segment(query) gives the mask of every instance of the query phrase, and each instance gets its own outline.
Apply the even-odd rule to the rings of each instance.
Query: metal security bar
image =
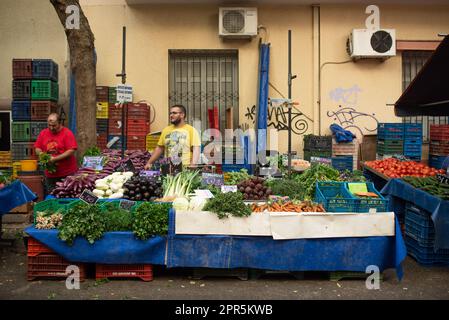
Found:
[[[431,51],[403,51],[402,56],[403,92],[406,89],[426,62],[433,52]],[[402,118],[404,123],[422,123],[423,127],[423,141],[428,143],[429,139],[429,132],[431,124],[448,124],[449,117],[443,116],[440,117],[436,116],[411,116]]]
[[[219,128],[223,133],[226,126],[226,108],[233,107],[233,126],[235,129],[238,123],[239,105],[238,82],[238,52],[235,50],[169,50],[169,105],[182,104],[187,108],[187,121],[192,124],[195,121],[201,121],[202,130],[209,128],[208,114],[208,110],[218,106],[219,116]]]

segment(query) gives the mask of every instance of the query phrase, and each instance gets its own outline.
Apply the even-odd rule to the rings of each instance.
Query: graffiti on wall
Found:
[[[271,127],[276,129],[280,131],[283,130],[288,130],[288,108],[283,105],[277,105],[273,103],[269,105],[268,111],[267,128]],[[293,106],[291,114],[291,125],[292,133],[299,135],[304,134],[308,129],[308,123],[303,113]],[[256,107],[254,104],[251,108],[247,106],[245,116],[247,120],[255,124],[256,120]]]
[[[367,132],[376,132],[378,121],[374,113],[370,114],[357,111],[358,98],[359,94],[362,90],[359,86],[355,85],[347,89],[341,88],[337,88],[330,92],[329,95],[330,99],[338,104],[337,110],[327,111],[327,116],[332,119],[343,128],[348,130],[355,129],[362,135]],[[362,120],[366,125],[361,127],[358,123]]]

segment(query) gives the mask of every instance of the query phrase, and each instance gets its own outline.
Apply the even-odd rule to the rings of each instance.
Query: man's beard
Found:
[[[178,120],[173,120],[172,119],[171,124],[176,125],[180,123],[181,121],[181,119],[176,119]]]

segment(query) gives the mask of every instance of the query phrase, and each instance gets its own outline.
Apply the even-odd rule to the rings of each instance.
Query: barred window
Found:
[[[181,104],[185,106],[187,110],[187,121],[192,124],[195,121],[201,121],[202,130],[209,128],[208,114],[208,110],[218,106],[219,129],[223,132],[226,127],[226,108],[233,108],[233,126],[235,129],[238,123],[239,106],[238,83],[238,54],[237,50],[169,50],[169,106],[176,104]]]

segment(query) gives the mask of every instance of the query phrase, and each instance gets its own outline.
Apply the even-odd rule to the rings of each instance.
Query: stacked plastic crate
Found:
[[[58,65],[50,59],[13,59],[12,63],[13,71],[13,100],[11,105],[13,122],[12,125],[12,157],[14,161],[36,158],[34,151],[33,145],[41,130],[47,128],[47,118],[50,113],[58,112],[58,108],[57,103],[59,94],[58,79]]]
[[[431,217],[431,213],[409,202],[406,203],[405,220],[405,242],[407,247],[407,251],[409,255],[416,259],[418,263],[425,266],[442,265],[449,265],[449,250],[446,249],[434,250],[435,234],[435,229]]]
[[[97,103],[96,116],[96,121],[97,143],[97,147],[101,149],[105,149],[107,144],[108,138],[108,129],[109,125],[108,121],[109,115],[109,88],[106,86],[96,86],[96,99]]]
[[[341,171],[346,170],[352,171],[357,170],[358,166],[358,143],[355,138],[352,142],[338,143],[333,137],[332,142],[332,166],[337,169]]]
[[[127,117],[126,124],[126,131],[127,135],[126,140],[126,148],[129,150],[146,150],[146,137],[149,132],[150,128],[149,123],[150,115],[149,106],[145,103],[127,103],[126,108],[126,113]]]
[[[419,161],[422,159],[422,123],[404,123],[404,141],[403,154],[412,160]]]
[[[332,136],[324,136],[308,135],[304,135],[304,160],[310,161],[312,156],[313,157],[330,158],[332,155]]]
[[[444,160],[449,156],[449,125],[430,125],[430,135],[429,158],[429,166],[440,169],[442,168]]]
[[[404,137],[404,125],[401,123],[379,123],[377,130],[378,135],[377,140],[377,159],[383,159],[391,157],[394,155],[402,155],[404,145],[403,141]]]

